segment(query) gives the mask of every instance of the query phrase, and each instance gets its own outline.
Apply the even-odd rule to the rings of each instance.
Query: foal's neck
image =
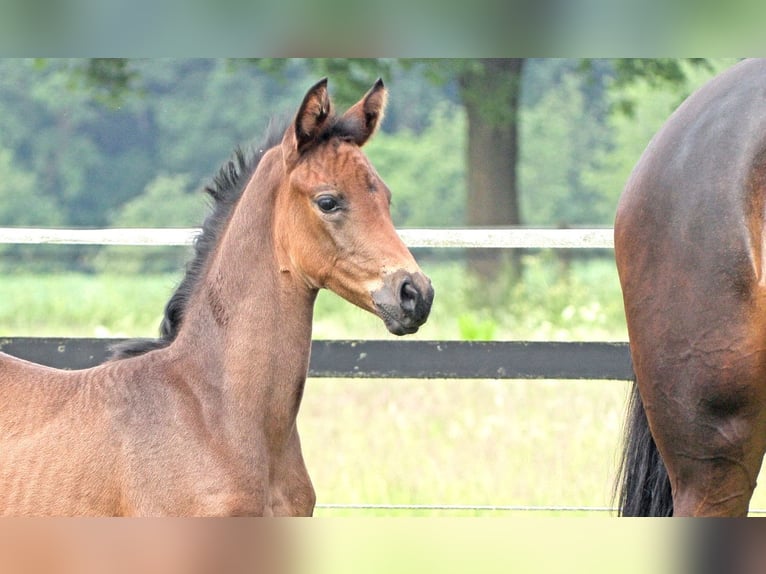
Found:
[[[196,353],[201,350],[199,339],[204,339],[207,349],[211,343],[214,349],[195,359],[203,362],[208,373],[206,384],[218,386],[229,418],[227,425],[250,428],[231,428],[235,432],[253,432],[253,425],[264,425],[259,431],[271,438],[266,442],[277,447],[293,430],[305,383],[311,344],[311,326],[316,292],[290,273],[280,269],[275,252],[273,225],[275,200],[278,187],[275,171],[281,168],[281,159],[266,155],[237,205],[212,257],[205,278],[196,290],[178,342]]]

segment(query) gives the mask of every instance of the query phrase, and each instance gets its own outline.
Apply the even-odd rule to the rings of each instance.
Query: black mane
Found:
[[[232,157],[222,166],[210,185],[205,187],[205,191],[212,199],[212,210],[205,220],[200,234],[194,240],[194,257],[187,263],[185,275],[166,305],[160,328],[160,336],[156,339],[133,339],[114,345],[110,349],[110,361],[141,355],[150,351],[166,347],[176,338],[183,320],[185,310],[195,285],[202,276],[208,256],[212,253],[233,210],[266,151],[278,143],[281,137],[273,128],[264,145],[255,152],[247,155],[240,147],[236,148]]]

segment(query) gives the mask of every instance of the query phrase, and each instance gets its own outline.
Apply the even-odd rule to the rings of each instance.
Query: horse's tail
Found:
[[[673,505],[670,482],[666,469],[649,429],[648,421],[635,379],[628,405],[628,417],[626,421],[623,452],[615,487],[615,496],[618,502],[619,515],[624,517],[645,516],[671,516],[673,512]]]

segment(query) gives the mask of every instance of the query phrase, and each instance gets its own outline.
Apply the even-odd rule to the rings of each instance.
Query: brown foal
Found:
[[[276,143],[247,162],[241,157],[225,166],[211,191],[217,205],[196,245],[197,255],[180,287],[186,294],[169,302],[160,340],[125,347],[110,362],[82,371],[61,371],[0,354],[0,513],[7,515],[311,515],[316,496],[302,457],[296,422],[308,368],[313,307],[318,290],[325,287],[380,317],[392,334],[414,333],[428,318],[433,296],[432,286],[396,233],[390,218],[390,192],[360,149],[378,128],[387,93],[381,81],[342,116],[333,116],[325,79],[309,89],[293,122]]]

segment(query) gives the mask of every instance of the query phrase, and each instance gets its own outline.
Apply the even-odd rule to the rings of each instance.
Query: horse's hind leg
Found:
[[[650,422],[668,471],[672,487],[675,516],[743,516],[747,513],[766,446],[766,403],[763,389],[766,382],[766,370],[762,352],[745,353],[740,350],[720,352],[709,352],[687,359],[684,365],[676,365],[672,372],[677,377],[669,390],[663,385],[653,385],[650,401],[657,408],[647,409]]]
[[[673,486],[674,516],[746,516],[751,498],[754,490],[764,451],[763,446],[749,436],[749,423],[742,419],[729,417],[707,423],[711,431],[728,444],[708,447],[690,445],[686,451],[677,451],[674,455],[674,462],[668,466]]]

